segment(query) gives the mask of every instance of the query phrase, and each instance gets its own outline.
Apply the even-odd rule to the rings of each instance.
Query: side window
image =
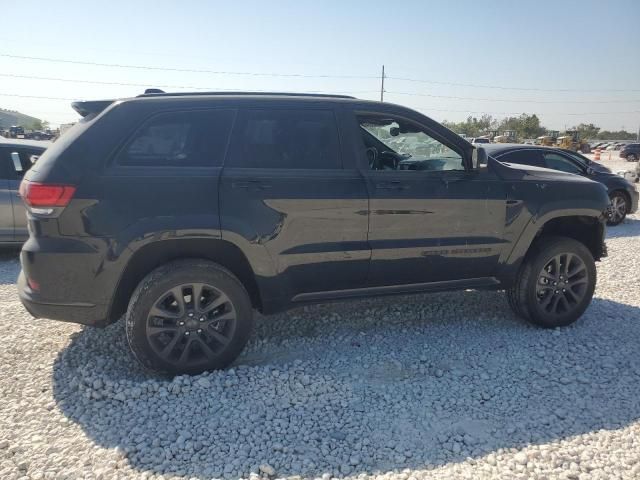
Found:
[[[15,175],[11,173],[14,169],[12,160],[10,156],[11,150],[7,148],[0,147],[0,180],[6,180],[14,178]]]
[[[566,158],[561,155],[554,153],[545,153],[544,156],[547,168],[558,170],[565,172],[577,174],[583,173],[582,169],[581,169],[570,160]]]
[[[1,162],[0,169],[0,178],[5,179],[10,179],[21,178],[33,165],[38,158],[43,152],[39,150],[10,147],[7,147],[0,149],[0,158]]]
[[[324,169],[341,169],[341,163],[338,132],[334,113],[330,110],[289,109],[285,110],[248,110],[241,113],[234,131],[233,147],[226,165],[233,167],[250,168]]]
[[[190,166],[209,167],[222,165],[235,112],[231,110],[204,110],[202,111],[172,112],[159,114],[152,117],[141,127],[118,155],[116,161],[119,165],[130,166]]]
[[[544,161],[541,154],[538,150],[525,149],[521,150],[510,151],[504,154],[495,156],[495,158],[501,162],[535,166],[538,167],[545,167]]]
[[[43,151],[31,149],[19,149],[15,151],[18,153],[22,170],[22,171],[18,173],[19,176],[24,175],[35,163],[43,152]]]
[[[378,171],[431,171],[464,170],[462,155],[451,148],[430,136],[421,126],[405,120],[382,114],[364,114],[357,117],[369,168]]]

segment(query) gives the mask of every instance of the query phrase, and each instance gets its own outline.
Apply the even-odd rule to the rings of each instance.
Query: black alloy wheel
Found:
[[[160,358],[182,369],[187,369],[208,360],[213,360],[230,341],[236,328],[236,311],[228,296],[213,286],[201,283],[190,283],[177,286],[160,295],[147,315],[146,333],[150,346]]]

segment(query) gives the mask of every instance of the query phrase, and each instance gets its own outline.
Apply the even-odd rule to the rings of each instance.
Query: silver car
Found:
[[[50,142],[15,140],[5,140],[0,137],[0,245],[21,245],[28,237],[26,213],[18,192],[19,185],[25,173],[45,150]]]

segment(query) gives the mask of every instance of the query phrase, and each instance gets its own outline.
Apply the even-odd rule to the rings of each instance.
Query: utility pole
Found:
[[[383,102],[384,100],[384,89],[385,73],[385,69],[383,64],[382,69],[381,80],[381,84],[380,101]]]

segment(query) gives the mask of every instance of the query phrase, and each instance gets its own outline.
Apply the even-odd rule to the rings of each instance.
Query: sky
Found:
[[[579,1],[431,1],[317,0],[227,1],[89,1],[62,0],[53,2],[23,0],[2,2],[3,22],[0,31],[0,108],[11,109],[45,119],[54,125],[77,119],[69,104],[75,99],[119,98],[137,95],[148,87],[160,87],[167,91],[212,90],[252,90],[345,93],[366,99],[379,99],[381,67],[385,65],[385,100],[413,108],[437,120],[457,121],[487,113],[499,118],[524,113],[537,113],[545,127],[561,130],[579,123],[593,123],[605,129],[637,131],[640,126],[640,0]]]

